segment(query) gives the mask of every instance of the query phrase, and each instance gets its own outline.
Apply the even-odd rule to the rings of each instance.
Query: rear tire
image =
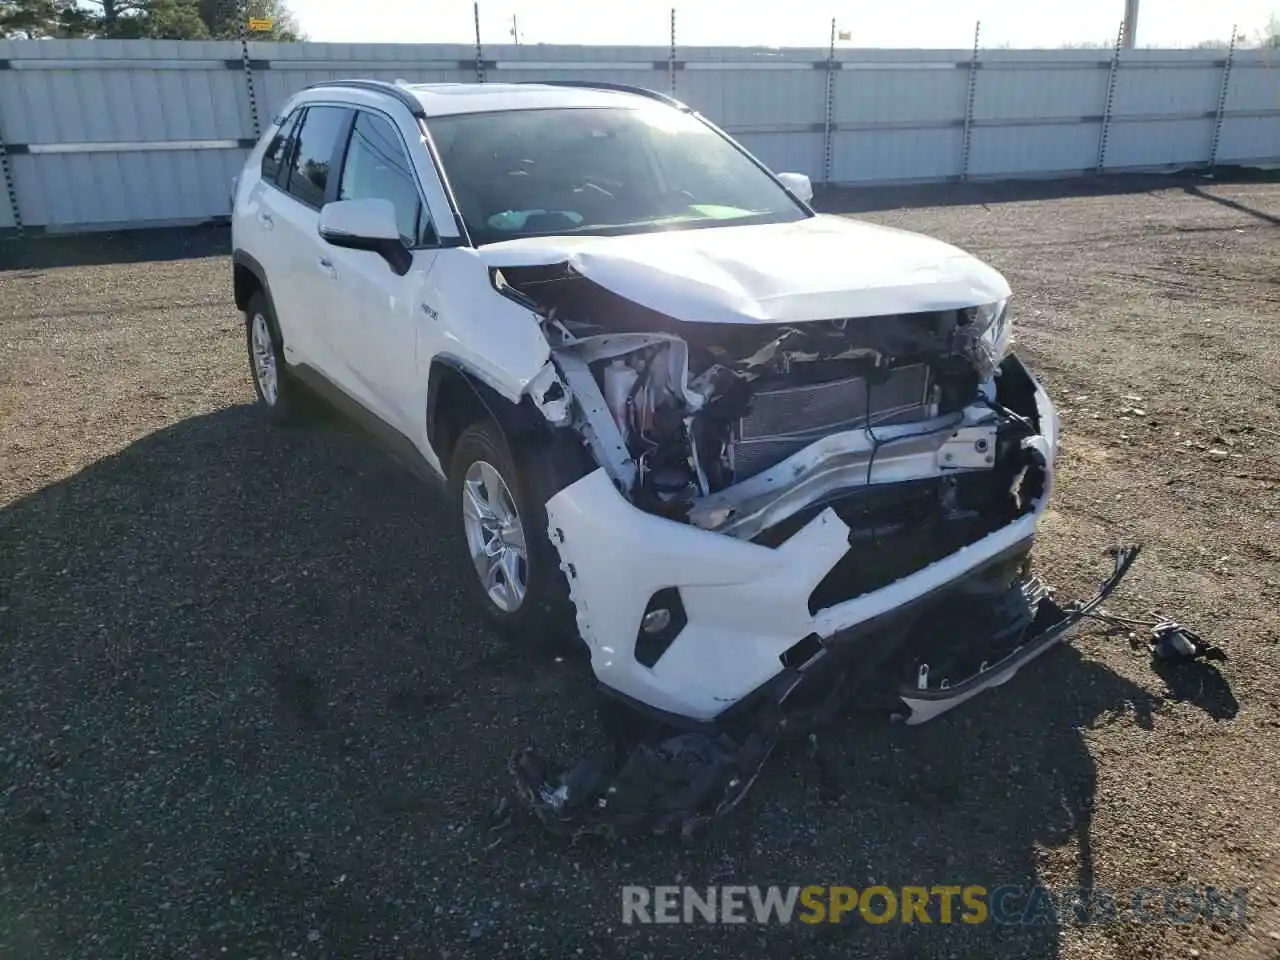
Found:
[[[305,410],[305,398],[301,384],[289,373],[284,361],[282,337],[273,311],[264,293],[259,290],[251,295],[244,312],[247,349],[251,376],[258,401],[265,407],[272,418],[281,422],[291,422],[300,419]]]
[[[549,478],[552,458],[549,451],[511,450],[501,429],[487,418],[465,428],[453,449],[449,472],[450,507],[457,519],[465,556],[465,574],[473,601],[499,630],[521,646],[562,649],[578,638],[576,617],[560,562],[547,534],[546,500],[559,489]]]

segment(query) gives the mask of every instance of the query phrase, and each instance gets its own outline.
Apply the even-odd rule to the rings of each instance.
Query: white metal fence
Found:
[[[1059,176],[1093,171],[1280,162],[1280,54],[1262,50],[866,50],[625,47],[295,44],[162,41],[50,41],[0,41],[0,138],[8,203],[0,202],[0,226],[69,230],[199,221],[228,214],[228,186],[260,130],[288,95],[313,82],[353,76],[414,81],[532,81],[554,78],[624,82],[672,93],[728,130],[773,169],[803,171],[817,181],[843,184]]]

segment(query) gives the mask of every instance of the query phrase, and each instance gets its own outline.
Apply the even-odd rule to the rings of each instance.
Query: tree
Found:
[[[145,0],[84,0],[74,5],[73,16],[68,19],[68,23],[88,36],[119,38],[135,38],[145,35],[139,21],[146,5]]]
[[[0,37],[28,38],[61,37],[78,38],[237,39],[248,18],[271,20],[272,30],[252,33],[254,39],[289,41],[302,40],[302,34],[284,0],[246,0],[227,0],[0,0]]]
[[[301,40],[303,36],[292,14],[284,0],[246,0],[216,0],[198,0],[201,18],[208,27],[211,37],[218,39],[231,39],[238,38],[241,25],[249,19],[260,19],[272,21],[271,31],[256,31],[250,36],[254,39],[286,42]]]
[[[58,35],[61,17],[66,10],[73,6],[74,0],[0,0],[0,36],[7,38],[26,39],[40,39]]]
[[[146,36],[142,21],[148,0],[73,0],[60,12],[58,35],[75,38],[136,38]]]
[[[201,40],[210,38],[210,31],[200,15],[198,4],[193,0],[149,0],[143,18],[144,36],[157,39],[172,39]]]
[[[1273,14],[1270,19],[1268,25],[1264,30],[1261,42],[1262,47],[1280,50],[1280,15]]]

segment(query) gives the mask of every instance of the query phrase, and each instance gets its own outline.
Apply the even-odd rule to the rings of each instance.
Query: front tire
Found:
[[[244,311],[246,339],[251,376],[257,398],[275,420],[285,422],[298,419],[303,407],[302,388],[288,372],[284,360],[282,339],[276,319],[264,293],[258,290],[250,298]]]
[[[487,419],[466,427],[454,447],[449,472],[451,508],[459,518],[461,540],[466,551],[468,590],[487,618],[511,639],[525,646],[558,646],[577,637],[576,622],[566,582],[548,535],[544,503],[550,494],[537,466],[544,458],[534,451],[513,453],[498,425]]]

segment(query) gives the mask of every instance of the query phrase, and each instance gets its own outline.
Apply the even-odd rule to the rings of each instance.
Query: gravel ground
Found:
[[[564,844],[529,831],[490,850],[484,815],[507,789],[506,756],[531,738],[548,752],[573,755],[600,742],[588,680],[578,662],[529,663],[488,633],[465,609],[455,543],[436,495],[338,423],[273,429],[252,406],[240,319],[231,305],[226,233],[209,229],[0,246],[0,720],[0,957],[525,957],[954,956],[1099,958],[1280,955],[1280,695],[1277,691],[1280,485],[1280,184],[1120,180],[1081,185],[862,193],[827,198],[874,220],[931,233],[970,249],[1006,273],[1017,292],[1019,349],[1063,407],[1065,434],[1055,505],[1042,524],[1040,566],[1067,596],[1086,593],[1106,566],[1099,548],[1118,538],[1142,538],[1149,547],[1111,609],[1176,614],[1231,652],[1224,667],[1157,671],[1122,639],[1091,633],[1041,659],[1010,684],[923,728],[848,725],[777,756],[742,809],[709,841],[690,848],[663,841]],[[1034,926],[638,927],[619,924],[621,884],[977,884],[1248,887],[1249,925],[1207,925],[1050,922]]]

